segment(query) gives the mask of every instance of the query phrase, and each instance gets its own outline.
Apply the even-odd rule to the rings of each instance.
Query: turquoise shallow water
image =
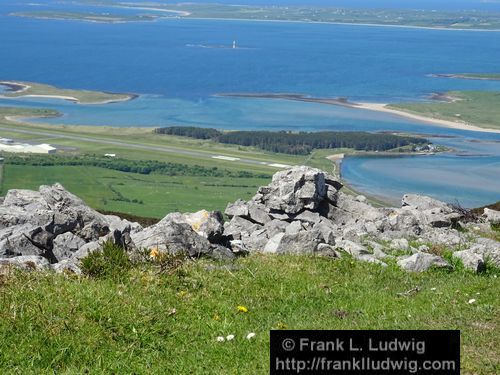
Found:
[[[455,80],[429,77],[430,73],[499,72],[500,51],[499,32],[444,31],[336,25],[236,21],[179,20],[111,25],[69,21],[38,20],[5,16],[10,12],[33,8],[23,3],[8,2],[0,8],[0,41],[2,48],[1,79],[43,82],[63,87],[139,93],[141,97],[130,102],[102,105],[80,105],[63,101],[34,98],[16,99],[0,99],[0,105],[54,108],[63,113],[62,117],[49,120],[53,123],[127,126],[193,125],[229,129],[246,129],[407,131],[456,138],[433,138],[436,142],[453,146],[457,153],[421,158],[347,158],[343,168],[344,178],[362,191],[394,199],[406,192],[423,193],[471,206],[489,203],[500,199],[500,135],[460,131],[432,126],[390,115],[327,105],[279,100],[215,97],[217,93],[245,92],[264,93],[282,92],[331,97],[345,96],[355,100],[382,102],[423,100],[432,92],[463,89],[474,90],[500,90],[500,82]],[[227,48],[235,38],[241,49]],[[71,3],[67,9],[82,8]]]

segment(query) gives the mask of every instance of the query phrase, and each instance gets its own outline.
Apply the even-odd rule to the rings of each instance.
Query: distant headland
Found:
[[[45,84],[29,82],[5,81],[0,81],[0,86],[7,87],[0,96],[0,98],[9,98],[32,97],[66,100],[81,104],[107,104],[126,101],[134,99],[139,95],[133,94],[125,94],[104,92],[98,91],[82,90],[64,89]]]
[[[103,7],[103,12],[90,11],[83,9],[79,11],[61,9],[50,11],[29,11],[10,13],[11,16],[29,17],[43,19],[50,19],[73,20],[104,23],[116,23],[190,18],[195,19],[210,19],[243,20],[285,22],[322,23],[380,26],[458,30],[500,31],[500,13],[481,11],[443,11],[400,9],[364,9],[309,6],[259,6],[216,4],[215,0],[213,4],[179,3],[170,4],[152,3],[146,7],[144,3],[126,3],[98,0],[92,5]],[[136,11],[126,15],[117,10],[123,8]]]

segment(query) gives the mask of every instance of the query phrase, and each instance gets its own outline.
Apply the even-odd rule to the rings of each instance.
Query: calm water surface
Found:
[[[49,121],[53,123],[127,126],[191,125],[229,129],[246,129],[407,131],[455,138],[432,138],[435,142],[452,146],[457,152],[445,155],[406,158],[358,157],[345,159],[343,177],[362,191],[394,199],[406,192],[422,193],[471,206],[500,200],[500,135],[460,131],[432,126],[390,115],[326,105],[279,100],[215,97],[217,93],[245,92],[262,93],[295,93],[329,97],[346,96],[353,100],[388,102],[424,100],[431,93],[452,90],[500,90],[500,82],[455,80],[429,77],[431,73],[500,72],[500,33],[488,32],[446,31],[339,25],[235,21],[181,20],[119,24],[100,24],[70,21],[40,20],[6,16],[11,12],[39,7],[8,1],[0,6],[1,79],[42,82],[63,87],[139,93],[141,97],[130,102],[105,105],[79,105],[63,101],[31,98],[21,99],[0,99],[0,105],[54,108],[63,113],[62,117]],[[240,49],[226,48],[236,39]],[[70,4],[68,10],[83,9],[78,5]],[[56,6],[49,2],[48,10]]]

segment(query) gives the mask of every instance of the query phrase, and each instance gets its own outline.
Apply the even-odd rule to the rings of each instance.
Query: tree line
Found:
[[[150,160],[132,160],[120,158],[112,158],[93,155],[64,156],[52,155],[14,155],[4,154],[4,163],[14,165],[47,166],[90,166],[125,172],[135,173],[147,175],[150,174],[155,174],[171,176],[196,176],[219,177],[250,178],[269,178],[272,176],[265,174],[259,174],[246,171],[231,171],[214,167],[208,167]]]
[[[358,132],[334,132],[330,131],[320,132],[304,132],[294,133],[286,131],[273,132],[269,131],[242,131],[222,132],[211,128],[179,127],[156,128],[154,133],[189,137],[199,139],[210,139],[222,143],[256,147],[267,151],[298,155],[306,155],[315,149],[350,148],[355,150],[372,151],[386,151],[410,145],[430,143],[426,139],[414,137],[380,133]]]

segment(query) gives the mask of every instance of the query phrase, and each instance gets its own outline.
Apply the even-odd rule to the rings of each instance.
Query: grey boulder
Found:
[[[402,259],[397,262],[399,266],[403,269],[407,271],[414,272],[423,272],[433,267],[445,268],[449,268],[451,265],[442,258],[438,256],[426,253],[417,253],[409,257]]]
[[[458,251],[453,253],[453,257],[457,258],[461,260],[465,268],[469,269],[475,272],[481,272],[485,270],[486,266],[483,256],[474,252],[470,250],[464,250],[462,251]]]
[[[483,217],[484,217],[486,222],[495,225],[500,224],[500,211],[493,210],[485,207]]]
[[[190,224],[179,222],[172,216],[168,216],[157,224],[143,230],[143,231],[130,235],[137,248],[142,249],[155,249],[173,254],[185,252],[191,257],[196,258],[205,256],[210,257],[214,251],[212,245],[207,239],[196,232]],[[223,253],[218,247],[217,258]]]
[[[0,259],[0,266],[11,266],[19,268],[25,270],[29,271],[40,270],[50,270],[50,265],[49,261],[45,258],[41,256],[20,256],[6,259]]]
[[[220,242],[224,231],[223,219],[221,213],[217,211],[210,212],[205,210],[202,210],[194,213],[187,213],[183,214],[179,213],[173,213],[166,216],[158,225],[162,226],[164,223],[168,225],[168,223],[173,222],[180,224],[188,224],[198,235],[207,239],[212,243],[216,243]]]
[[[276,173],[273,177],[272,182],[267,186],[260,188],[253,200],[263,203],[267,208],[289,214],[297,214],[305,209],[314,210],[319,206],[319,203],[327,197],[326,173],[318,169],[308,167],[300,166]]]

